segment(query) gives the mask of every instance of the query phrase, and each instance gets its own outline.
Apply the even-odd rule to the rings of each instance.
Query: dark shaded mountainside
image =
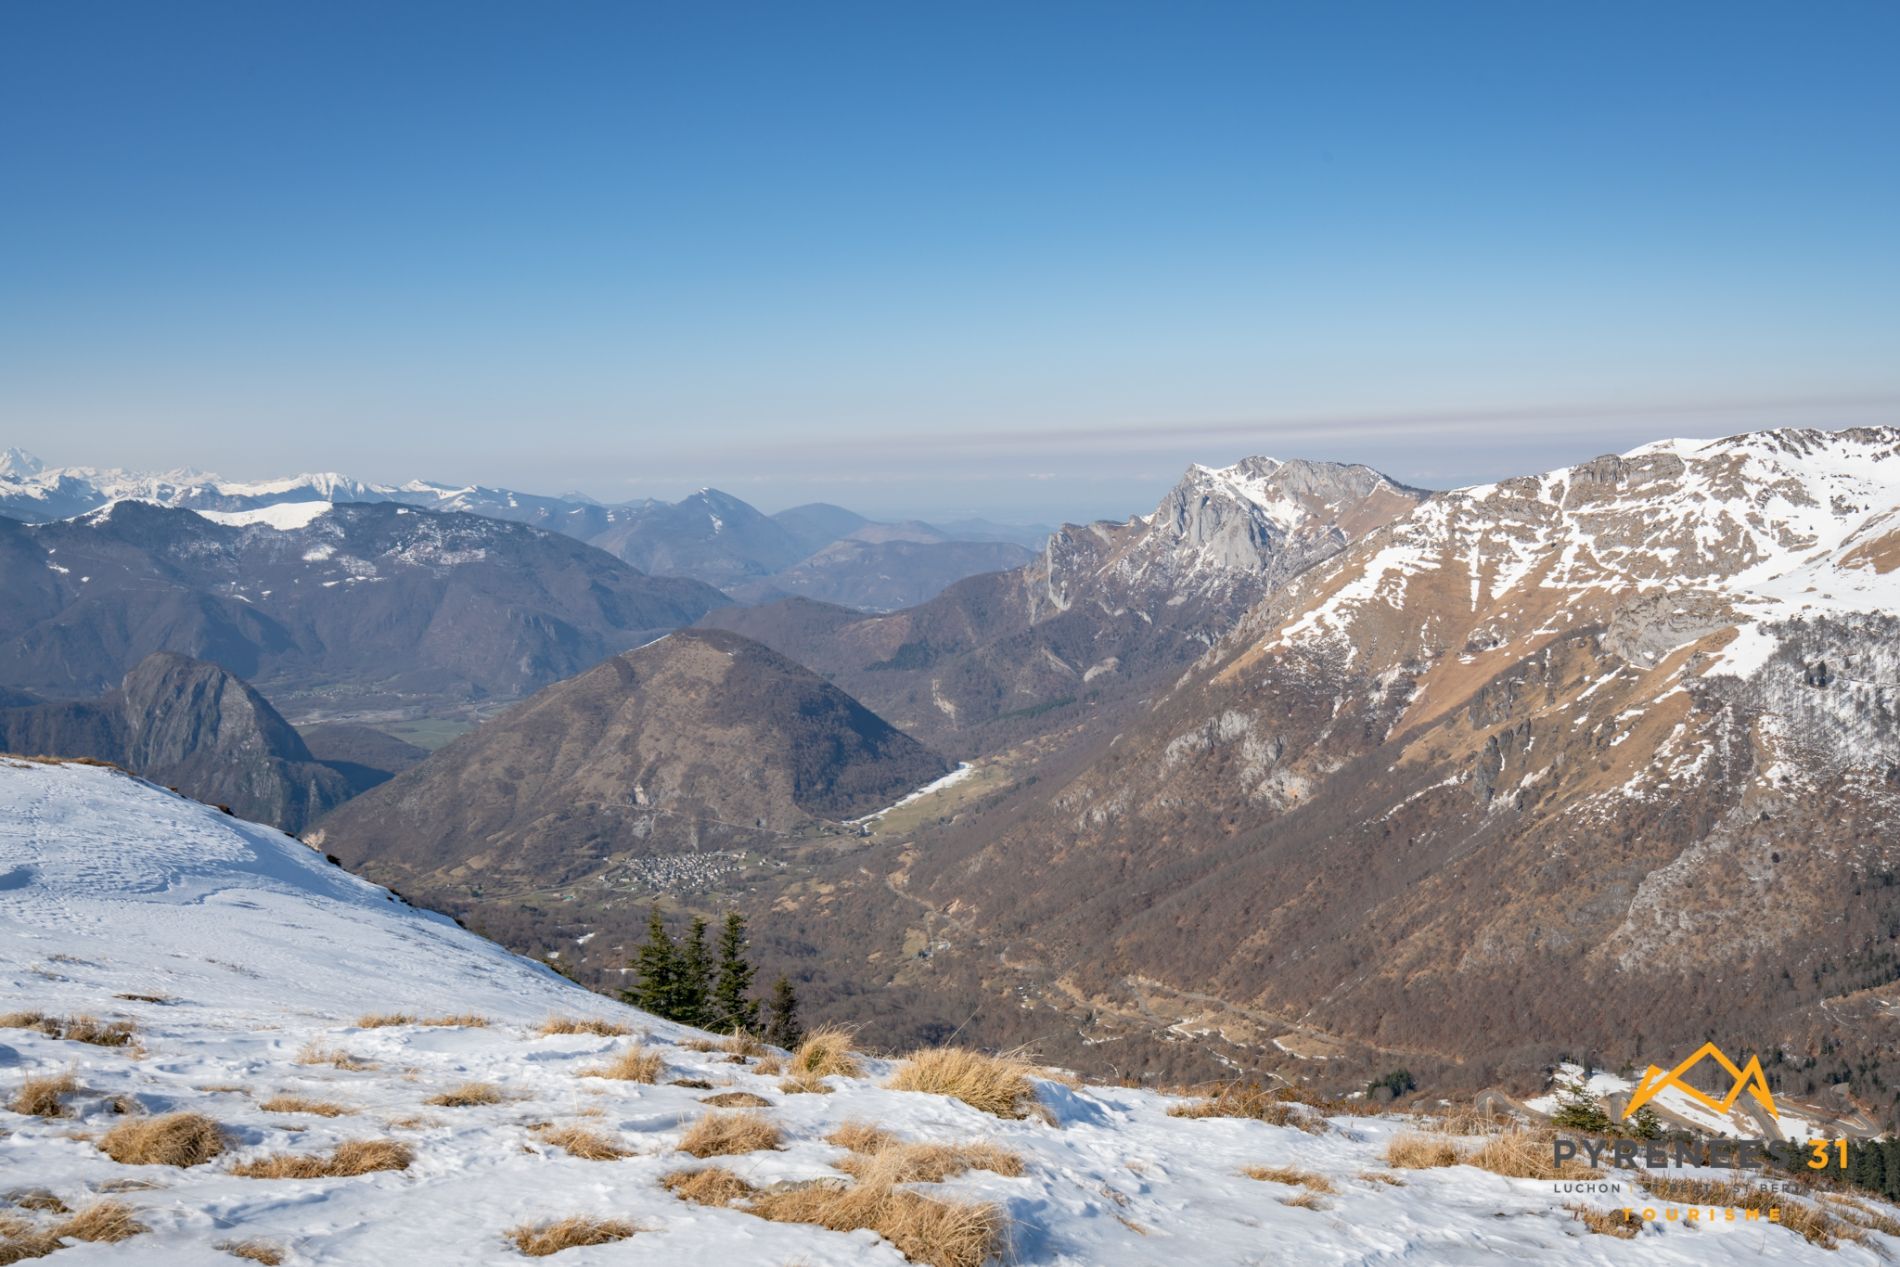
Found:
[[[1149,516],[1058,529],[1037,559],[1015,570],[966,578],[921,605],[880,617],[801,599],[710,613],[704,623],[741,632],[822,673],[910,734],[959,757],[988,752],[1076,721],[1165,681],[1215,642],[1249,606],[1292,576],[1415,505],[1426,494],[1397,484],[1368,467],[1257,457],[1227,468],[1192,467]]]
[[[1241,1065],[1342,1082],[1397,1066],[1473,1085],[1581,1052],[1607,1066],[1676,1060],[1707,1038],[1763,1056],[1773,1080],[1798,1095],[1844,1088],[1856,1107],[1893,1122],[1900,1064],[1900,638],[1900,429],[1782,431],[1709,442],[1666,442],[1543,475],[1439,495],[1272,593],[1138,723],[941,829],[929,829],[862,880],[840,865],[768,931],[830,974],[855,955],[841,998],[885,1000],[861,1019],[892,1034],[972,1019],[966,1032],[991,1042],[1049,1038],[1098,1062],[1154,1066],[1141,1044],[1191,1039]],[[928,958],[892,954],[897,945],[928,945]]]
[[[631,859],[722,851],[774,854],[791,841],[886,805],[947,771],[947,762],[808,671],[762,646],[724,631],[693,630],[676,633],[547,689],[442,749],[421,764],[326,817],[307,838],[358,870],[461,911],[477,896],[539,891],[591,877],[612,888],[614,871]]]
[[[260,694],[216,665],[161,651],[147,657],[131,670],[118,688],[97,701],[44,703],[0,708],[0,752],[40,756],[83,757],[107,761],[207,802],[228,806],[238,816],[296,831],[353,794],[349,776],[317,761],[298,734]]]
[[[0,681],[43,695],[83,696],[105,690],[153,651],[170,651],[211,661],[256,684],[281,704],[298,691],[377,692],[444,700],[519,696],[692,621],[728,599],[699,581],[647,576],[598,549],[537,529],[466,514],[429,512],[391,504],[305,505],[236,513],[225,523],[185,510],[122,502],[73,520],[33,525],[0,518]]]

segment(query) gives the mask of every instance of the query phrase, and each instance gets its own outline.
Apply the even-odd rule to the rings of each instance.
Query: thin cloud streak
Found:
[[[958,431],[925,435],[867,437],[804,437],[783,449],[808,452],[817,448],[848,449],[857,452],[982,452],[1088,441],[1128,448],[1160,444],[1178,446],[1182,441],[1242,438],[1321,439],[1347,434],[1355,438],[1451,439],[1477,436],[1496,437],[1502,424],[1569,423],[1569,428],[1540,426],[1537,433],[1544,438],[1597,434],[1605,422],[1734,419],[1743,431],[1767,425],[1823,425],[1837,420],[1786,416],[1831,412],[1900,414],[1900,393],[1632,403],[1579,403],[1409,411],[1293,415],[1242,420],[1183,420],[1096,427]],[[1744,421],[1776,415],[1778,422]],[[1666,438],[1660,431],[1649,438]]]

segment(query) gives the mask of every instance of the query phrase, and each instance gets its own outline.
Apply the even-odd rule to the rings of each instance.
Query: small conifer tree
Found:
[[[712,966],[706,942],[707,921],[695,916],[678,954],[674,989],[666,1018],[685,1024],[704,1027],[708,1022]]]
[[[659,1016],[667,1017],[678,993],[679,955],[672,939],[667,932],[659,907],[656,903],[650,910],[647,940],[639,949],[631,965],[637,975],[634,988],[622,992],[623,1001]]]
[[[796,1048],[803,1039],[804,1031],[798,1017],[798,1006],[796,996],[789,978],[781,976],[775,984],[769,1003],[771,1018],[766,1031],[766,1042],[788,1050]]]
[[[745,919],[737,910],[727,912],[719,940],[717,973],[709,1009],[711,1015],[709,1027],[721,1032],[757,1033],[760,1023],[760,1006],[749,995],[755,970],[746,958],[747,943]]]

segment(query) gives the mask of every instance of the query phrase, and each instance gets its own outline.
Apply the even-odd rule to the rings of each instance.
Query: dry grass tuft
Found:
[[[698,1204],[725,1207],[751,1194],[753,1188],[725,1167],[714,1166],[697,1169],[674,1171],[662,1176],[661,1185],[680,1198]]]
[[[826,1027],[809,1033],[784,1065],[785,1072],[792,1075],[805,1075],[812,1078],[835,1076],[857,1077],[862,1075],[862,1068],[849,1049],[853,1034],[840,1028]]]
[[[1744,1182],[1676,1178],[1638,1174],[1637,1182],[1646,1192],[1662,1200],[1690,1206],[1750,1209],[1765,1212],[1777,1209],[1780,1224],[1803,1236],[1807,1241],[1825,1249],[1837,1249],[1841,1240],[1867,1243],[1863,1228],[1837,1218],[1824,1207],[1795,1199],[1786,1193]]]
[[[1248,1178],[1263,1181],[1303,1187],[1314,1193],[1334,1193],[1337,1189],[1331,1180],[1322,1175],[1289,1167],[1250,1166],[1241,1172]]]
[[[1593,1234],[1604,1234],[1623,1239],[1631,1239],[1638,1235],[1642,1227],[1641,1216],[1631,1214],[1622,1209],[1613,1209],[1581,1204],[1570,1204],[1565,1207]]]
[[[922,1182],[940,1182],[975,1168],[1009,1177],[1018,1177],[1024,1173],[1024,1163],[1019,1155],[1003,1147],[988,1143],[954,1144],[922,1143],[903,1143],[890,1145],[868,1154],[857,1154],[838,1163],[837,1168],[867,1184],[886,1185]]]
[[[887,1084],[891,1089],[948,1095],[982,1111],[1005,1119],[1027,1118],[1038,1102],[1029,1076],[1035,1068],[1014,1054],[994,1056],[966,1049],[946,1047],[919,1051],[912,1054]]]
[[[634,1152],[602,1133],[577,1125],[561,1127],[548,1126],[535,1132],[541,1139],[580,1159],[599,1161],[621,1160]]]
[[[108,1200],[93,1203],[55,1226],[51,1233],[56,1240],[69,1239],[98,1243],[117,1243],[150,1230],[138,1221],[134,1209],[123,1202]]]
[[[857,1155],[838,1164],[838,1168],[867,1182],[886,1183],[936,1182],[974,1168],[1012,1177],[1025,1173],[1021,1156],[1007,1149],[987,1142],[964,1144],[907,1143],[887,1131],[863,1122],[853,1121],[842,1124],[826,1137],[826,1141],[849,1150]]]
[[[491,1023],[488,1017],[477,1014],[468,1013],[419,1018],[415,1023],[422,1026],[435,1027],[454,1027],[487,1028]]]
[[[304,1065],[328,1065],[344,1071],[358,1072],[376,1069],[376,1064],[340,1048],[328,1047],[312,1042],[301,1049],[295,1058],[296,1063]]]
[[[504,1098],[499,1087],[491,1083],[481,1082],[466,1082],[428,1099],[424,1102],[430,1106],[449,1107],[469,1107],[491,1105],[501,1102]]]
[[[29,1078],[23,1082],[8,1106],[14,1113],[45,1118],[56,1118],[65,1116],[67,1112],[59,1097],[79,1091],[79,1084],[71,1073],[56,1076]]]
[[[1397,1136],[1388,1145],[1385,1156],[1388,1165],[1401,1168],[1422,1169],[1457,1165],[1463,1160],[1457,1147],[1449,1138],[1408,1132]]]
[[[778,1076],[784,1071],[784,1060],[776,1055],[768,1054],[759,1058],[753,1072],[765,1076]]]
[[[105,1022],[88,1015],[76,1015],[63,1021],[60,1038],[102,1047],[124,1047],[131,1044],[135,1027],[129,1019]]]
[[[413,1015],[404,1013],[375,1013],[361,1016],[355,1022],[356,1028],[367,1029],[411,1025],[416,1023],[416,1019]]]
[[[722,1049],[729,1055],[751,1060],[765,1056],[769,1050],[758,1036],[743,1030],[736,1030],[722,1042]]]
[[[1283,1200],[1281,1204],[1288,1207],[1315,1210],[1321,1210],[1326,1208],[1317,1193],[1308,1191]]]
[[[1517,1120],[1508,1114],[1494,1113],[1482,1113],[1468,1105],[1454,1105],[1428,1115],[1434,1133],[1450,1135],[1490,1135],[1517,1125]]]
[[[264,1111],[276,1113],[308,1114],[328,1118],[354,1114],[358,1110],[339,1104],[292,1095],[279,1095],[263,1102],[259,1107]]]
[[[688,1129],[679,1146],[682,1151],[699,1158],[778,1149],[781,1142],[780,1130],[772,1121],[761,1114],[749,1112],[717,1113],[702,1116]]]
[[[830,1094],[834,1089],[816,1075],[806,1074],[794,1074],[782,1078],[777,1085],[780,1092],[784,1094]]]
[[[1829,1193],[1824,1196],[1839,1207],[1837,1213],[1863,1228],[1900,1238],[1900,1221],[1853,1196],[1844,1194]]]
[[[7,1200],[16,1208],[45,1213],[67,1214],[71,1212],[70,1207],[53,1192],[43,1189],[34,1189],[21,1192],[7,1193]]]
[[[267,1267],[279,1267],[284,1262],[285,1252],[278,1246],[259,1240],[249,1240],[241,1242],[225,1242],[217,1244],[216,1248],[234,1257],[263,1264]]]
[[[1560,1166],[1553,1164],[1553,1131],[1521,1128],[1506,1131],[1487,1137],[1479,1149],[1462,1159],[1467,1163],[1506,1177],[1548,1180],[1586,1179],[1595,1177],[1599,1172],[1581,1162],[1567,1161]]]
[[[610,1064],[585,1068],[580,1071],[580,1076],[605,1078],[649,1084],[656,1083],[665,1071],[665,1062],[659,1053],[637,1044],[624,1050]]]
[[[99,1141],[98,1148],[116,1162],[131,1165],[162,1165],[189,1167],[205,1163],[222,1153],[227,1145],[224,1134],[219,1124],[204,1115],[188,1112],[176,1112],[149,1119],[124,1122],[113,1128]]]
[[[623,1220],[601,1219],[584,1216],[573,1216],[553,1222],[519,1225],[505,1234],[521,1254],[536,1257],[547,1256],[571,1248],[606,1244],[626,1239],[634,1235],[638,1229],[632,1224]]]
[[[738,1208],[771,1221],[806,1224],[842,1232],[870,1229],[887,1240],[911,1261],[935,1267],[978,1267],[1004,1252],[1007,1221],[995,1205],[940,1200],[878,1181],[864,1180],[848,1186],[818,1183],[763,1193],[722,1167],[668,1173],[661,1183],[677,1196],[701,1204]]]
[[[64,1018],[55,1017],[36,1011],[19,1011],[0,1015],[0,1027],[33,1029],[50,1038],[74,1041],[102,1047],[125,1047],[131,1045],[135,1031],[134,1023],[128,1020],[102,1021],[89,1015],[82,1014]]]
[[[1233,1082],[1208,1088],[1201,1097],[1189,1103],[1173,1106],[1168,1110],[1169,1116],[1180,1118],[1241,1118],[1262,1121],[1272,1125],[1291,1125],[1312,1134],[1324,1134],[1329,1128],[1324,1118],[1302,1110],[1300,1100],[1287,1091],[1271,1091],[1256,1084]]]
[[[1372,1171],[1366,1171],[1360,1173],[1357,1177],[1360,1181],[1396,1187],[1405,1185],[1403,1180],[1394,1175],[1388,1173]]]
[[[230,1173],[239,1177],[266,1179],[306,1179],[352,1177],[375,1172],[407,1169],[413,1160],[413,1152],[408,1146],[392,1140],[362,1140],[340,1143],[328,1154],[277,1154],[234,1165]]]
[[[935,1267],[978,1267],[1003,1251],[1007,1222],[996,1205],[931,1198],[905,1189],[861,1183],[842,1189],[822,1184],[756,1195],[746,1209],[772,1221],[805,1223],[836,1231],[872,1230],[887,1240],[909,1260]]]
[[[716,1108],[764,1108],[771,1107],[771,1101],[762,1096],[746,1091],[729,1091],[701,1098],[700,1102]]]
[[[582,1018],[551,1016],[542,1024],[539,1031],[541,1035],[587,1034],[608,1037],[624,1036],[631,1032],[628,1026],[599,1018]]]
[[[898,1137],[869,1123],[852,1120],[842,1124],[825,1137],[826,1142],[842,1147],[856,1153],[873,1154],[902,1143]]]
[[[116,1243],[148,1231],[147,1227],[138,1221],[133,1208],[121,1202],[108,1200],[94,1203],[50,1227],[41,1228],[18,1216],[0,1214],[0,1264],[9,1264],[49,1255],[60,1249],[70,1240],[98,1243]]]

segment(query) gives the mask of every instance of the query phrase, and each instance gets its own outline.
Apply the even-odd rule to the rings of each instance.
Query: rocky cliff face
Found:
[[[293,832],[349,797],[345,777],[314,760],[297,733],[261,695],[217,665],[160,652],[138,663],[116,691],[97,701],[0,709],[0,750],[32,755],[87,757],[108,761],[210,803],[226,805],[241,816],[277,825]]]

